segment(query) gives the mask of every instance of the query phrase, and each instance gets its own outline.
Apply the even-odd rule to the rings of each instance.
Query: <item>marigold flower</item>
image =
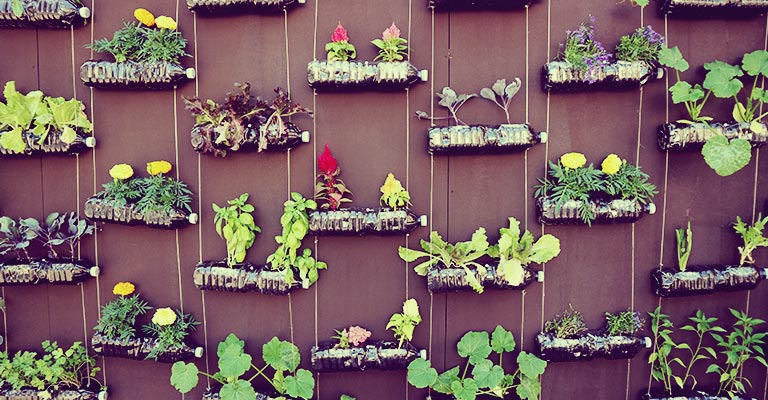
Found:
[[[332,41],[335,42],[349,41],[347,30],[343,27],[341,23],[339,22],[332,35]]]
[[[162,29],[175,30],[177,29],[177,23],[172,18],[165,16],[160,16],[155,19],[155,20],[157,27]]]
[[[135,285],[130,282],[118,282],[113,288],[113,294],[120,296],[127,296],[133,294],[135,290]]]
[[[583,167],[586,163],[586,158],[583,153],[570,152],[572,153],[567,153],[561,156],[560,163],[565,167],[569,169],[577,169]]]
[[[134,172],[132,168],[129,164],[115,164],[109,171],[110,176],[116,181],[119,180],[125,180],[130,178],[133,176]]]
[[[392,173],[389,173],[386,179],[384,185],[380,189],[381,193],[385,196],[389,196],[393,194],[398,193],[405,190],[402,185],[400,181],[396,179]]]
[[[351,345],[356,347],[361,345],[371,336],[371,332],[359,326],[351,326],[347,332],[347,337]]]
[[[615,154],[609,154],[604,160],[601,165],[603,172],[608,175],[613,175],[617,173],[621,168],[624,163],[622,159]]]
[[[172,309],[167,307],[165,308],[160,308],[156,310],[152,318],[152,322],[160,326],[167,326],[171,325],[176,322],[177,316],[176,312]]]
[[[323,152],[318,159],[318,169],[322,172],[328,175],[332,175],[338,168],[338,163],[331,153],[327,144],[326,144]]]
[[[400,38],[401,31],[397,28],[394,22],[393,22],[391,26],[383,32],[383,36],[382,36],[384,41],[388,41],[388,40]]]
[[[166,174],[171,171],[172,165],[167,161],[161,160],[157,160],[159,161],[155,161],[147,163],[147,172],[153,176],[161,174]]]
[[[155,18],[153,14],[147,10],[143,8],[137,8],[134,12],[134,17],[141,23],[146,26],[151,27],[155,25]]]
[[[406,300],[403,306],[403,314],[406,316],[411,316],[416,317],[420,316],[419,311],[419,307],[417,301],[414,299],[410,299]]]

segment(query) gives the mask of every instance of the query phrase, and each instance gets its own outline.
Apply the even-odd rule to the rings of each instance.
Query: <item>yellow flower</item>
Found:
[[[113,294],[121,296],[127,296],[134,293],[135,289],[135,285],[130,282],[118,282],[113,288]]]
[[[419,311],[419,307],[417,301],[414,299],[410,299],[406,300],[403,306],[403,314],[406,316],[411,316],[416,317],[420,316]]]
[[[170,308],[160,308],[155,311],[152,320],[152,322],[160,326],[167,326],[171,325],[176,321],[177,317],[176,312]]]
[[[565,167],[569,169],[577,169],[583,167],[586,163],[586,158],[583,153],[570,152],[572,153],[567,153],[561,156],[560,163]]]
[[[143,8],[137,8],[134,12],[134,17],[140,22],[144,25],[150,27],[155,25],[155,18],[153,14],[147,10]]]
[[[155,19],[156,25],[157,27],[162,29],[175,30],[177,29],[177,23],[172,18],[165,16],[159,16]]]
[[[394,194],[405,190],[402,185],[400,181],[396,179],[392,173],[389,173],[386,179],[384,185],[380,189],[384,197],[390,196]]]
[[[604,160],[601,165],[603,172],[608,175],[613,175],[617,173],[623,165],[624,161],[619,157],[615,154],[609,154]]]
[[[131,166],[127,164],[116,164],[110,169],[109,174],[115,181],[128,179],[133,176],[134,172]]]
[[[147,172],[153,176],[161,174],[166,174],[172,170],[172,166],[169,162],[162,160],[158,160],[160,161],[155,161],[147,163]]]

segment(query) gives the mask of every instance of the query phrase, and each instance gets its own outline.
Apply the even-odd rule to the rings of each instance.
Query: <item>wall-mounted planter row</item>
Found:
[[[548,137],[546,132],[535,133],[528,124],[504,124],[494,126],[480,125],[435,126],[428,130],[428,147],[430,153],[438,155],[484,153],[505,153],[525,150],[539,143],[546,143]]]
[[[86,202],[84,206],[84,212],[87,218],[95,222],[99,222],[114,223],[133,226],[143,225],[154,228],[169,229],[176,229],[191,224],[196,224],[198,220],[198,213],[189,213],[182,210],[176,209],[171,213],[161,212],[151,212],[145,213],[136,211],[136,204],[130,204],[120,206],[97,198],[91,197]]]
[[[462,268],[444,268],[441,263],[440,267],[432,266],[427,273],[427,278],[428,290],[432,293],[467,291],[474,290],[468,280],[466,271]],[[534,282],[544,282],[544,271],[534,271],[526,267],[522,284],[518,286],[512,285],[505,279],[498,276],[496,271],[497,265],[485,265],[487,272],[485,276],[481,276],[474,267],[469,267],[474,273],[476,278],[484,288],[488,288],[506,290],[523,290]]]
[[[646,214],[651,215],[655,214],[656,210],[655,204],[651,203],[644,205],[637,201],[631,200],[616,199],[614,200],[591,200],[590,205],[595,218],[591,223],[632,223],[636,222]],[[581,225],[585,224],[582,219],[580,211],[581,201],[572,200],[564,203],[558,210],[554,202],[540,197],[537,201],[537,213],[539,222],[546,225],[573,224]]]
[[[306,0],[187,0],[187,7],[192,11],[205,16],[210,15],[222,15],[246,13],[279,13],[286,9],[289,9],[302,4],[306,4]]]
[[[553,61],[544,65],[542,76],[542,86],[545,91],[560,92],[597,90],[598,89],[635,89],[645,84],[651,79],[661,79],[664,74],[664,68],[641,61],[630,62],[626,61],[619,61],[603,66],[588,77],[585,71],[577,69],[567,62],[561,61]]]
[[[379,341],[362,347],[336,348],[337,342],[328,342],[322,343],[318,346],[313,346],[311,350],[311,370],[319,372],[346,371],[363,371],[367,369],[388,370],[403,370],[407,368],[409,363],[418,358],[426,359],[426,350],[420,350],[408,343],[404,343],[402,347],[398,349],[398,343],[390,341]]]
[[[539,333],[536,338],[537,354],[544,360],[551,362],[581,361],[590,360],[599,357],[610,359],[630,359],[635,357],[641,350],[652,346],[652,341],[649,337],[626,336],[612,336],[592,333],[588,333],[578,337],[570,339],[558,338],[551,334]]]
[[[749,123],[726,122],[713,122],[708,125],[704,123],[685,124],[683,123],[668,123],[660,126],[658,132],[658,143],[661,150],[680,151],[692,149],[695,150],[700,150],[707,141],[714,136],[721,134],[726,136],[729,140],[738,138],[748,140],[754,148],[759,147],[768,142],[768,128],[764,123],[760,123],[764,128],[762,133],[757,133],[751,130]]]
[[[73,155],[84,151],[89,148],[94,148],[96,144],[96,139],[81,132],[76,132],[76,138],[70,143],[63,142],[60,138],[62,132],[50,132],[43,143],[39,143],[40,137],[30,132],[23,132],[23,139],[26,145],[26,149],[20,153],[13,152],[1,146],[0,147],[0,155],[5,156],[28,156],[48,154],[61,155]]]
[[[172,89],[187,80],[195,79],[196,73],[194,68],[184,69],[181,65],[169,62],[141,63],[133,61],[117,62],[98,60],[88,60],[81,65],[80,78],[85,85],[100,89],[164,90]]]
[[[428,78],[428,71],[418,69],[407,61],[395,62],[339,61],[315,61],[308,63],[307,73],[309,86],[320,91],[386,91],[403,90],[418,82],[426,82]]]
[[[429,0],[429,7],[439,11],[479,10],[502,10],[523,8],[533,3],[533,0]]]
[[[294,124],[289,122],[284,122],[285,129],[284,133],[276,132],[277,128],[274,124],[268,133],[266,131],[266,150],[271,151],[276,151],[285,150],[296,147],[299,143],[309,143],[311,134],[307,131],[303,131]],[[255,128],[250,125],[246,129],[244,141],[238,148],[237,152],[255,152],[259,151],[260,131],[265,129],[266,125],[261,125]],[[206,140],[204,135],[200,132],[202,128],[196,125],[191,132],[191,142],[194,150],[203,153],[205,152]],[[216,148],[227,151],[233,151],[231,148],[223,144],[213,144]]]
[[[689,390],[671,395],[664,393],[659,393],[659,391],[652,389],[650,393],[643,393],[641,397],[642,400],[758,400],[754,398],[745,396],[739,396],[731,397],[727,395],[723,395],[719,396],[710,394],[706,391],[702,390]]]
[[[299,400],[285,395],[271,394],[267,394],[256,391],[256,395],[255,400]],[[204,394],[202,400],[221,400],[219,393],[220,388],[213,389],[209,388]]]
[[[269,271],[266,266],[257,266],[247,263],[239,264],[234,267],[229,267],[222,261],[200,263],[195,268],[193,276],[194,283],[197,288],[203,290],[230,292],[255,292],[270,295],[286,295],[300,287],[300,281],[296,276],[291,284],[287,283],[285,271]]]
[[[115,357],[138,360],[145,360],[147,357],[157,345],[158,340],[155,338],[134,338],[123,340],[116,338],[110,338],[97,333],[91,339],[91,346],[95,353],[102,356],[111,357]],[[180,348],[174,348],[158,353],[157,358],[157,362],[166,363],[171,363],[192,358],[202,358],[204,351],[203,347],[192,348],[185,344]]]
[[[724,291],[732,291],[751,290],[757,287],[761,281],[768,279],[768,268],[760,268],[753,266],[738,266],[710,265],[708,266],[688,266],[685,271],[667,268],[659,269],[652,272],[651,279],[656,295],[663,297],[670,297],[700,295]]]
[[[42,392],[35,389],[9,390],[0,390],[0,399],[5,400],[107,400],[108,396],[107,391],[91,391],[83,389],[79,390],[69,390]]]
[[[309,232],[314,235],[363,235],[367,234],[386,235],[394,235],[410,233],[420,226],[427,226],[427,215],[418,216],[408,209],[393,210],[389,208],[346,208],[337,210],[315,211],[309,215]]]
[[[29,285],[35,285],[48,283],[65,285],[70,284],[77,284],[85,281],[100,274],[100,268],[85,260],[44,260],[20,261],[16,261],[0,263],[0,286]]]
[[[697,18],[704,17],[743,17],[741,18],[755,17],[768,11],[768,0],[719,0],[715,1],[711,0],[659,0],[659,9],[662,14],[668,14],[672,16],[679,17]]]
[[[12,6],[14,0],[0,0],[0,28],[45,28],[64,29],[73,26],[82,26],[86,25],[91,14],[90,10],[86,7],[78,0],[21,0],[24,11],[21,16],[17,16],[13,13]]]

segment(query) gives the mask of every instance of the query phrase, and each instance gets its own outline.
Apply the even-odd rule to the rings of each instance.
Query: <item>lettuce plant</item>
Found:
[[[490,335],[486,332],[467,332],[457,344],[458,355],[467,359],[464,369],[458,366],[439,374],[429,360],[417,359],[408,364],[407,381],[416,388],[429,388],[436,392],[452,396],[458,400],[474,400],[481,396],[504,398],[513,393],[522,400],[538,399],[541,389],[540,377],[545,371],[547,363],[532,354],[520,350],[516,357],[517,369],[510,373],[504,369],[503,358],[505,354],[513,353],[516,347],[514,335],[499,324]],[[491,359],[494,355],[498,356],[498,365]]]
[[[398,348],[402,347],[403,342],[409,342],[412,340],[415,328],[422,320],[419,311],[419,307],[417,301],[414,299],[409,299],[404,302],[402,309],[402,313],[396,313],[392,315],[385,329],[391,329],[394,333],[395,339],[398,339]]]
[[[229,334],[225,340],[219,343],[217,352],[219,372],[212,375],[200,371],[194,363],[177,362],[172,366],[171,385],[183,394],[190,392],[199,383],[199,375],[206,376],[222,385],[219,394],[222,400],[257,400],[257,393],[251,385],[251,381],[258,377],[262,377],[277,392],[281,395],[309,400],[314,393],[315,382],[311,372],[304,369],[298,368],[301,360],[299,349],[293,344],[274,337],[262,347],[262,357],[265,365],[259,368],[254,364],[253,357],[245,352],[245,342],[233,334]],[[275,372],[271,377],[266,374],[268,367]],[[253,369],[253,375],[249,378],[245,378],[245,374]]]
[[[520,221],[510,216],[509,221],[509,227],[500,229],[500,238],[498,244],[488,247],[487,251],[488,255],[499,260],[497,274],[512,285],[520,285],[524,282],[525,271],[524,267],[532,263],[542,264],[550,261],[560,254],[560,240],[550,234],[543,235],[536,241],[531,233],[527,230],[521,236]]]

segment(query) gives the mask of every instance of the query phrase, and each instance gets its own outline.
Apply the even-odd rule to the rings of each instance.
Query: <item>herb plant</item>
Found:
[[[60,348],[57,343],[45,340],[42,344],[44,355],[40,356],[35,352],[25,351],[17,353],[11,358],[7,352],[0,352],[0,374],[3,378],[4,383],[14,390],[31,389],[46,392],[39,397],[43,398],[47,394],[50,399],[51,391],[66,390],[75,390],[90,386],[93,383],[102,386],[95,377],[100,368],[96,367],[96,360],[89,356],[86,349],[81,342],[75,342],[67,349]]]
[[[180,58],[188,55],[185,50],[187,42],[177,30],[177,23],[169,17],[163,16],[155,17],[147,10],[139,8],[135,10],[134,15],[138,21],[123,22],[124,27],[116,32],[111,39],[103,39],[97,40],[92,44],[85,46],[97,52],[112,54],[116,62],[120,63],[128,61],[133,61],[141,63],[154,63],[165,62],[178,63]]]
[[[395,211],[399,207],[403,207],[406,205],[411,205],[409,192],[403,187],[400,181],[396,179],[392,173],[389,173],[383,185],[380,189],[382,195],[380,201],[381,204],[387,206]]]
[[[677,247],[678,267],[680,271],[686,271],[688,262],[692,249],[692,233],[690,221],[688,221],[687,229],[680,228],[676,229],[676,239]]]
[[[654,31],[650,25],[643,28],[639,28],[630,35],[622,36],[615,50],[615,55],[618,60],[633,62],[638,61],[642,61],[651,64],[655,64],[658,60],[660,51],[665,44],[665,40],[662,35]]]
[[[487,251],[488,255],[499,260],[498,265],[498,275],[503,278],[512,285],[518,286],[524,283],[525,267],[531,263],[543,264],[553,259],[560,253],[560,240],[550,234],[543,235],[535,242],[532,234],[526,230],[521,237],[520,221],[510,216],[509,221],[509,228],[500,228],[500,238],[498,244],[488,247]]]
[[[92,131],[93,126],[86,116],[83,103],[75,99],[67,100],[63,98],[46,96],[40,91],[31,91],[25,95],[17,91],[14,81],[10,81],[5,84],[3,93],[6,103],[0,102],[0,146],[9,151],[17,153],[23,152],[28,148],[24,137],[25,133],[33,135],[39,145],[45,144],[49,134],[54,133],[62,143],[70,144],[75,142],[77,130],[87,133]]]
[[[106,337],[113,338],[117,338],[124,341],[136,337],[136,331],[135,326],[137,317],[142,315],[152,308],[135,293],[135,286],[129,282],[119,282],[113,288],[113,293],[118,297],[104,305],[101,310],[101,316],[93,330]]]
[[[503,369],[503,355],[514,352],[516,344],[513,334],[499,324],[492,333],[471,331],[466,333],[457,344],[457,351],[460,356],[467,359],[463,369],[457,366],[440,374],[433,368],[429,360],[417,359],[411,362],[408,367],[408,382],[416,388],[429,388],[436,392],[450,395],[459,400],[474,400],[480,396],[505,398],[512,393],[521,399],[526,400],[538,399],[541,389],[540,377],[545,371],[547,363],[532,354],[520,350],[516,357],[517,369],[510,373]],[[491,358],[494,354],[498,355],[498,365]]]
[[[760,214],[754,225],[749,226],[737,216],[737,221],[733,226],[735,231],[741,236],[744,243],[743,246],[739,246],[740,260],[740,265],[750,264],[754,264],[753,251],[760,247],[768,247],[768,239],[763,234],[764,229],[768,221],[768,217],[764,218]]]
[[[460,242],[453,244],[445,242],[436,231],[431,232],[429,241],[422,239],[420,243],[424,251],[413,250],[406,247],[399,247],[398,252],[400,258],[409,263],[425,257],[428,259],[413,267],[417,274],[425,277],[431,267],[444,268],[461,268],[465,270],[467,279],[476,293],[482,293],[484,289],[482,285],[478,280],[472,268],[476,270],[480,276],[484,276],[488,273],[486,267],[475,261],[486,255],[489,245],[486,234],[485,228],[479,228],[474,233],[470,241]]]
[[[645,322],[638,312],[634,312],[630,309],[617,313],[618,314],[605,313],[606,321],[605,333],[610,336],[630,336],[634,335],[641,330]]]
[[[338,177],[341,171],[337,161],[331,153],[327,143],[323,152],[318,159],[318,172],[317,181],[315,185],[315,199],[323,201],[320,205],[321,209],[336,210],[344,203],[353,201],[345,196],[352,194],[341,179]]]
[[[205,376],[221,384],[220,396],[222,400],[257,400],[257,395],[250,382],[260,376],[277,392],[281,395],[309,400],[312,396],[314,391],[315,382],[311,372],[298,368],[301,358],[299,349],[291,343],[274,337],[262,347],[262,357],[265,364],[262,368],[255,366],[251,355],[245,353],[245,342],[241,340],[235,334],[229,334],[225,340],[219,343],[217,352],[219,372],[212,375],[199,371],[196,365],[192,363],[177,362],[172,366],[171,385],[183,394],[190,392],[199,383],[199,375]],[[274,371],[274,375],[270,377],[265,373],[269,367]],[[253,368],[253,376],[245,379],[244,375]]]
[[[579,311],[575,310],[571,304],[569,304],[569,308],[564,310],[561,314],[557,315],[554,319],[547,321],[544,326],[544,333],[550,334],[556,337],[565,339],[570,338],[574,338],[587,331],[586,325],[583,319],[583,315]]]
[[[480,94],[481,97],[491,101],[504,111],[507,123],[510,124],[510,118],[509,109],[513,98],[519,91],[521,87],[521,82],[520,78],[516,78],[510,83],[508,85],[506,79],[499,79],[493,84],[491,88],[485,88],[481,89]]]
[[[325,50],[328,52],[327,57],[328,61],[347,61],[356,57],[356,51],[355,46],[349,43],[349,37],[347,31],[340,22],[339,22],[332,35],[332,41],[326,44]]]
[[[195,326],[201,324],[189,314],[184,314],[179,310],[174,310],[170,308],[161,308],[156,310],[150,324],[143,326],[142,330],[149,336],[157,339],[156,345],[149,353],[146,358],[149,359],[156,359],[161,353],[169,350],[181,348],[184,344],[184,340],[190,333],[196,329]]]
[[[249,197],[249,193],[244,193],[237,198],[232,200],[228,200],[229,206],[221,207],[214,203],[213,208],[215,213],[214,220],[215,225],[218,236],[226,241],[227,251],[227,255],[226,262],[229,267],[233,267],[244,261],[247,251],[254,243],[256,236],[262,230],[255,223],[252,213],[255,208],[251,205],[246,203]]]
[[[718,394],[726,395],[732,398],[746,392],[747,384],[752,388],[752,383],[744,375],[745,366],[751,359],[768,368],[768,364],[765,359],[764,352],[765,338],[768,333],[755,331],[757,326],[765,324],[765,320],[749,317],[746,313],[730,308],[730,313],[736,320],[733,324],[731,332],[727,335],[714,333],[710,334],[717,342],[717,346],[725,361],[722,365],[714,364],[707,367],[707,373],[712,373],[718,375],[720,384]]]
[[[403,61],[407,56],[408,47],[406,39],[400,37],[401,32],[400,31],[393,22],[391,26],[384,31],[381,39],[374,39],[371,43],[375,45],[379,49],[379,53],[374,60],[376,61],[381,60],[385,62],[390,62]]]
[[[402,347],[403,342],[409,342],[412,340],[415,328],[422,320],[419,311],[419,307],[417,301],[414,299],[409,299],[404,302],[402,309],[402,313],[396,313],[392,315],[385,329],[391,329],[394,333],[395,339],[398,340],[398,348]]]

